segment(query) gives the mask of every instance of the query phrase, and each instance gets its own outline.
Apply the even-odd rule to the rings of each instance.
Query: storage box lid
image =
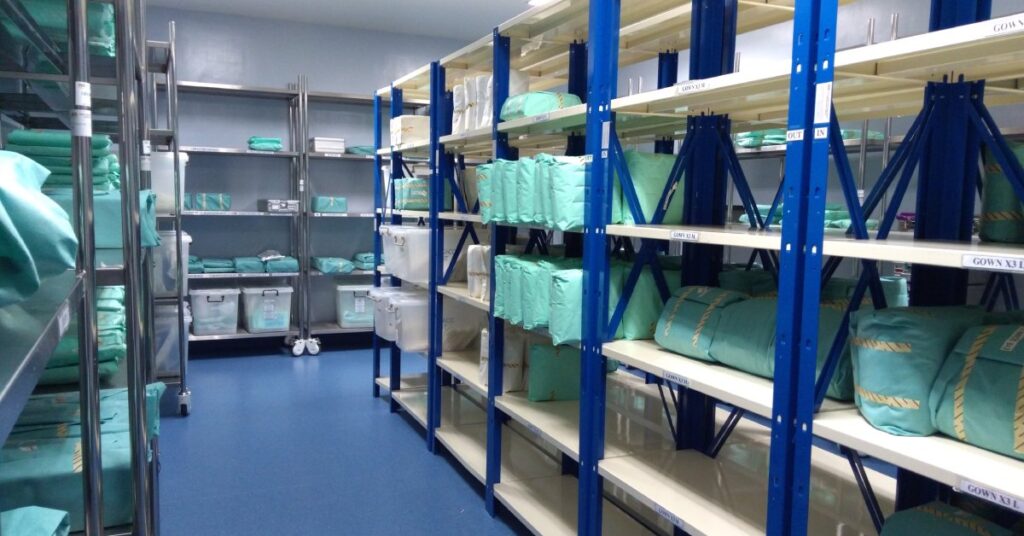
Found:
[[[293,292],[293,287],[281,286],[283,287],[243,287],[241,290],[242,293],[252,295],[274,294],[276,290],[276,294],[289,294]]]
[[[240,291],[236,288],[219,288],[215,289],[189,289],[189,295],[202,296],[209,296],[232,295],[238,295]]]

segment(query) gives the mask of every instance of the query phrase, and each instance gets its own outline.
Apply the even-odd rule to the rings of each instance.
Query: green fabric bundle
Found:
[[[535,220],[536,212],[534,192],[539,189],[539,171],[538,162],[532,157],[521,157],[517,162],[515,180],[516,213],[508,215],[510,223],[544,223],[544,219]]]
[[[78,242],[67,213],[60,205],[40,192],[48,172],[40,165],[21,155],[0,150],[0,176],[5,178],[0,184],[0,253],[0,307],[23,301],[36,292],[44,279],[61,274],[75,267]]]
[[[395,208],[398,210],[429,210],[429,184],[427,180],[415,178],[394,179],[395,196],[396,201]]]
[[[580,259],[550,258],[541,258],[537,262],[525,263],[520,267],[522,276],[522,283],[520,287],[523,314],[522,323],[523,328],[529,330],[548,326],[551,308],[550,293],[553,273],[565,269],[579,268],[581,264]]]
[[[222,193],[195,193],[187,198],[185,208],[189,210],[204,211],[227,211],[231,210],[232,202],[230,194]]]
[[[188,261],[188,272],[198,274],[205,273],[203,261],[199,257],[190,255]]]
[[[742,267],[726,267],[719,275],[719,285],[722,289],[738,292],[752,296],[769,296],[777,294],[777,284],[771,272],[759,268],[748,270]]]
[[[581,354],[579,350],[570,346],[553,346],[541,344],[534,344],[529,346],[529,360],[527,398],[532,402],[578,400],[580,396],[581,364]]]
[[[490,163],[477,166],[476,171],[476,175],[480,217],[483,224],[490,224],[493,219],[493,196],[492,192],[493,184],[492,176],[496,163]]]
[[[980,238],[984,241],[1002,243],[1024,243],[1024,205],[1016,194],[1007,176],[987,146],[984,152],[985,168],[981,215]],[[1024,143],[1012,143],[1010,146],[1014,156],[1020,162],[1024,162]]]
[[[0,513],[0,528],[5,534],[31,536],[65,536],[69,534],[70,528],[70,520],[68,512],[33,506],[28,506]]]
[[[880,536],[950,536],[973,535],[996,536],[1012,536],[1012,532],[983,518],[939,501],[894,513],[885,520]]]
[[[625,152],[625,162],[633,181],[637,196],[646,221],[650,223],[655,214],[664,189],[676,159],[675,155],[646,153],[631,150]],[[675,194],[669,204],[662,223],[668,225],[678,225],[683,223],[683,180],[677,185]],[[628,225],[636,224],[632,212],[623,197],[621,223]],[[618,176],[616,175],[616,189],[621,188]],[[615,221],[615,209],[613,205],[613,221]]]
[[[982,323],[986,314],[983,309],[970,307],[911,307],[859,311],[851,317],[850,338],[857,405],[867,421],[877,428],[895,435],[929,435],[935,432],[929,397],[933,385],[947,357],[965,331]]]
[[[38,157],[59,157],[70,158],[72,155],[72,150],[70,146],[66,147],[44,146],[31,146],[21,145],[14,143],[10,143],[6,146],[6,150],[22,154],[33,158]],[[110,154],[109,149],[98,149],[94,148],[92,151],[93,158],[103,158]]]
[[[549,226],[557,230],[564,231],[578,230],[584,225],[586,174],[586,166],[582,157],[559,157],[549,168],[550,175],[549,182],[551,189],[551,209]]]
[[[72,137],[70,131],[60,130],[19,129],[11,132],[8,137],[8,143],[24,146],[59,147],[72,147]],[[112,144],[112,140],[108,135],[96,134],[91,139],[91,148],[109,150]],[[27,0],[27,4],[34,0]]]
[[[726,307],[749,298],[745,294],[713,287],[691,286],[680,289],[666,305],[656,327],[655,340],[659,345],[671,351],[686,356],[707,361],[714,361],[710,352],[714,336]]]
[[[929,403],[933,414],[933,421],[938,430],[961,441],[1009,456],[1024,460],[1024,344],[1024,324],[979,326],[968,329],[960,339],[940,371],[931,391]]]
[[[376,149],[372,146],[352,146],[350,147],[346,147],[346,153],[351,154],[367,156],[372,156],[376,154]]]
[[[366,270],[373,270],[376,268],[375,263],[375,254],[372,252],[363,252],[355,254],[352,259],[355,269]]]
[[[250,150],[259,151],[278,152],[283,150],[283,146],[281,138],[271,137],[263,137],[253,136],[248,139],[248,145]]]
[[[299,272],[299,261],[293,257],[287,256],[283,258],[270,260],[265,262],[265,268],[267,273],[295,273]]]
[[[94,193],[94,221],[96,249],[123,249],[123,233],[121,223],[122,198],[120,190],[104,193]],[[151,190],[142,190],[140,194],[140,222],[142,247],[156,247],[160,245],[160,239],[157,230],[155,195]],[[55,201],[70,214],[73,206],[73,195],[71,190],[59,190],[46,193],[49,197]]]
[[[205,273],[235,273],[234,259],[218,258],[203,258],[202,262]]]
[[[583,290],[583,269],[569,269],[553,272],[551,278],[549,324],[549,332],[554,344],[580,343],[582,334]],[[608,299],[610,312],[619,301],[625,273],[620,265],[613,265],[610,275]],[[623,321],[616,330],[614,339],[622,339],[624,331]]]
[[[537,115],[570,107],[582,104],[581,98],[573,94],[537,91],[514,96],[507,99],[501,109],[500,118],[504,121],[509,121]]]
[[[103,3],[88,3],[87,8],[87,42],[91,54],[114,58],[116,51],[116,30],[113,4]],[[68,34],[68,14],[66,4],[56,0],[22,0],[22,4],[44,34],[50,38],[66,53]],[[8,31],[19,39],[27,40],[18,26],[4,14],[0,14],[0,20]]]
[[[346,259],[330,257],[312,257],[312,263],[314,268],[325,274],[347,274],[352,272],[355,268],[354,263]]]
[[[234,269],[236,273],[265,273],[266,269],[263,261],[257,257],[235,257],[233,260]]]
[[[343,197],[325,196],[317,196],[313,198],[313,211],[320,213],[344,213],[348,212],[348,205],[347,198]]]
[[[114,287],[97,287],[97,360],[100,366],[102,380],[109,380],[118,369],[119,363],[127,356],[126,333],[126,311],[124,303],[125,296],[123,285]],[[64,338],[59,341],[56,349],[48,362],[39,384],[44,385],[64,384],[78,381],[79,348],[78,339],[78,324],[76,319],[71,322]]]

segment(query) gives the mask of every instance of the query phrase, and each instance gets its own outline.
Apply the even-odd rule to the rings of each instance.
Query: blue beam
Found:
[[[791,71],[784,200],[784,222],[781,245],[776,344],[776,356],[769,477],[767,533],[771,535],[803,535],[808,533],[808,514],[818,322],[825,202],[829,162],[829,139],[836,27],[838,0],[796,0]]]
[[[658,58],[658,89],[669,87],[675,85],[678,79],[679,64],[678,66],[679,52],[660,52]],[[655,141],[655,153],[662,154],[673,154],[675,141],[670,138],[666,138]]]
[[[391,395],[390,400],[390,409],[392,413],[397,412],[399,407],[393,394],[400,389],[401,369],[401,351],[397,344],[393,342],[390,345],[390,366],[389,387]],[[404,164],[401,153],[391,152],[391,159],[389,187],[390,197],[385,200],[386,206],[392,209],[391,224],[396,225],[401,224],[401,216],[394,214],[395,200],[394,180],[403,176]],[[390,110],[392,119],[401,116],[403,112],[403,93],[400,88],[391,87],[391,95]],[[401,280],[392,276],[391,281],[391,286],[401,286]]]
[[[451,118],[450,108],[446,104],[445,69],[435,60],[430,65],[430,94],[429,165],[431,173],[428,186],[429,200],[430,255],[428,293],[429,325],[428,351],[427,355],[428,397],[426,436],[427,449],[431,452],[436,452],[436,431],[440,424],[442,410],[441,405],[442,372],[436,364],[442,349],[443,298],[438,292],[438,282],[444,272],[444,230],[439,219],[439,214],[444,207],[445,177],[442,162],[448,158],[441,152],[440,136],[445,134],[446,123],[450,132],[450,119],[446,121],[445,117]]]
[[[380,95],[374,93],[373,102],[373,109],[374,117],[373,121],[374,137],[374,208],[384,208],[383,195],[382,158],[378,152],[382,147],[381,143],[382,137],[382,100]],[[377,268],[382,263],[382,244],[379,229],[383,219],[383,215],[375,211],[374,218],[374,256],[373,287],[381,287],[381,275]],[[374,331],[372,338],[372,371],[373,397],[378,398],[380,394],[380,387],[376,381],[380,376],[381,364],[381,340]]]
[[[587,103],[587,79],[588,73],[587,66],[588,48],[586,43],[580,42],[573,42],[569,48],[568,90],[579,97],[583,103]],[[582,234],[570,232],[564,234],[564,242],[566,250],[566,256],[576,258],[582,257],[583,247]],[[570,156],[583,156],[586,152],[586,141],[584,135],[574,133],[568,136],[565,155]]]
[[[606,367],[602,349],[607,321],[610,265],[606,247],[605,227],[610,218],[613,173],[608,161],[610,150],[609,144],[614,121],[610,103],[617,95],[619,27],[621,0],[591,0],[589,7],[589,51],[586,141],[587,155],[592,159],[587,169],[583,248],[584,288],[581,352],[581,377],[578,534],[586,536],[599,536],[602,528],[603,480],[598,473],[598,463],[604,456],[606,384]]]

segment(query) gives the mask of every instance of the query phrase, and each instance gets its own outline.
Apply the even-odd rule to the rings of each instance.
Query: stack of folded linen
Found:
[[[72,138],[69,131],[51,130],[23,130],[14,130],[8,137],[7,149],[27,156],[47,168],[51,173],[44,185],[47,189],[65,189],[73,186],[71,153]],[[112,142],[109,136],[103,135],[92,136],[92,180],[95,191],[108,191],[120,188],[120,168],[117,155],[112,152]]]
[[[127,356],[126,330],[125,290],[123,286],[97,287],[96,301],[98,337],[97,341],[98,345],[96,358],[99,364],[99,372],[101,380],[107,381],[116,374],[120,363]],[[79,381],[79,352],[77,323],[73,322],[65,336],[59,343],[39,381],[39,385],[51,385],[73,383]]]
[[[203,258],[202,262],[205,273],[234,273],[235,271],[234,259],[218,258]]]
[[[41,31],[61,48],[63,53],[67,53],[68,25],[67,3],[61,0],[22,0],[21,4]],[[90,54],[107,57],[115,57],[116,49],[115,38],[116,34],[114,6],[110,3],[90,2],[87,7],[87,34]],[[0,23],[17,39],[26,41],[28,40],[16,23],[4,13],[0,13]]]
[[[249,150],[260,151],[278,152],[283,150],[283,146],[281,138],[265,137],[251,136],[248,141]]]

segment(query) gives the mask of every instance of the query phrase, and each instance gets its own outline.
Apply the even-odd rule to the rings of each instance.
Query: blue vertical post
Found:
[[[374,258],[373,287],[381,287],[381,276],[378,268],[381,264],[382,258],[382,244],[379,229],[383,219],[383,213],[376,210],[384,208],[383,193],[382,158],[378,152],[381,148],[382,132],[382,100],[380,95],[375,93],[373,100],[374,123],[373,121],[375,151],[374,156]],[[372,336],[372,350],[373,396],[376,398],[380,396],[380,387],[376,381],[380,376],[380,366],[381,340],[375,330]]]
[[[670,87],[676,84],[678,79],[679,64],[678,66],[679,52],[661,52],[658,57],[658,89]],[[674,154],[674,139],[670,138],[655,140],[655,153],[662,154]]]
[[[396,342],[391,342],[390,347],[390,365],[389,388],[392,395],[390,399],[390,409],[393,414],[399,409],[394,394],[400,389],[401,373],[401,351]],[[387,207],[393,211],[395,204],[394,180],[403,177],[403,159],[401,153],[392,151],[391,160],[389,198],[385,200]],[[391,92],[390,111],[392,119],[401,116],[403,112],[403,93],[401,89],[392,87]],[[401,225],[402,218],[392,212],[390,224]],[[397,286],[401,284],[401,279],[391,277],[392,286]]]
[[[500,482],[501,468],[502,427],[505,417],[495,405],[495,399],[503,394],[504,344],[504,321],[494,315],[493,306],[495,302],[496,284],[495,258],[506,253],[508,228],[492,223],[490,227],[491,237],[490,280],[489,284],[490,306],[488,325],[489,345],[487,416],[487,451],[485,485],[485,507],[492,517],[496,512],[496,501],[493,487]],[[493,32],[493,79],[492,136],[495,159],[514,159],[518,155],[509,145],[507,134],[499,133],[500,111],[508,97],[509,87],[511,43],[509,37],[502,37],[496,28]]]
[[[947,83],[929,83],[924,98],[934,104],[933,125],[923,151],[918,179],[915,237],[919,239],[954,241],[971,241],[976,187],[979,176],[980,136],[969,118],[968,108],[984,98],[984,82],[951,82]],[[966,303],[968,276],[967,270],[918,265],[912,267],[911,304],[916,305],[961,305]],[[991,1],[931,0],[930,32],[989,19],[991,15]]]
[[[580,42],[573,42],[569,48],[568,91],[580,98],[583,103],[587,103],[587,78],[588,74],[587,63],[587,44]],[[564,242],[566,249],[566,256],[577,258],[582,257],[583,251],[582,235],[578,233],[564,233]],[[567,139],[566,156],[583,156],[586,152],[586,135],[571,134]]]
[[[683,185],[684,205],[683,221],[687,225],[724,226],[727,218],[727,173],[726,156],[719,140],[722,135],[729,136],[731,125],[729,117],[717,115],[703,115],[687,119],[687,133],[695,152],[702,158],[688,158],[686,166],[686,180]],[[737,26],[737,0],[712,1],[692,0],[691,46],[689,79],[696,80],[724,75],[733,72]],[[713,441],[715,433],[715,399],[697,391],[681,387],[677,401],[677,448],[691,448],[707,452]],[[721,246],[687,244],[683,246],[684,267],[682,284],[715,286],[723,265],[724,250]]]
[[[606,366],[602,350],[608,318],[609,260],[606,244],[606,225],[610,219],[613,172],[609,161],[611,133],[615,123],[610,104],[617,94],[618,74],[618,53],[621,0],[591,0],[589,7],[589,38],[588,95],[586,113],[586,149],[591,160],[587,170],[583,246],[583,306],[581,352],[581,367],[578,535],[600,536],[602,528],[603,483],[598,471],[598,463],[603,458],[605,434]]]
[[[767,533],[773,535],[807,535],[818,322],[825,204],[829,163],[829,132],[838,0],[796,0],[791,72],[784,199],[785,221],[781,241],[776,356],[769,480]]]
[[[438,282],[444,272],[443,261],[443,234],[438,215],[442,208],[445,189],[445,179],[440,173],[441,158],[439,141],[445,110],[445,91],[444,70],[436,60],[430,64],[430,100],[429,165],[430,169],[429,192],[429,207],[430,247],[428,292],[429,326],[428,352],[427,357],[428,397],[426,436],[427,449],[431,452],[435,452],[435,433],[440,424],[441,410],[441,372],[438,368],[437,363],[442,347],[443,302],[437,290]]]

